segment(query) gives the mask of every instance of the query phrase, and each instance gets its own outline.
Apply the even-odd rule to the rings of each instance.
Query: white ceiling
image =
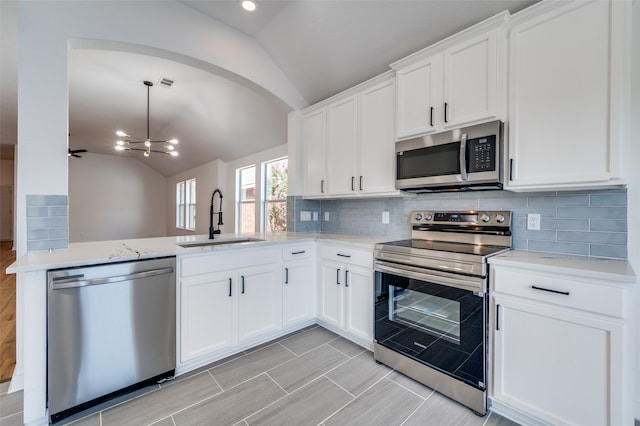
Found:
[[[141,81],[148,80],[156,84],[161,76],[176,80],[172,88],[151,87],[151,116],[150,135],[152,139],[178,137],[180,156],[175,158],[158,154],[144,161],[163,175],[169,176],[216,159],[229,161],[287,142],[287,110],[280,102],[239,84],[204,71],[163,59],[121,52],[78,49],[71,51],[69,73],[69,109],[70,148],[85,148],[93,153],[114,154],[115,130],[121,129],[140,137],[146,137],[146,88]],[[257,11],[250,15],[240,9],[237,0],[177,0],[182,4],[254,38],[281,69],[310,105],[388,70],[390,63],[506,9],[513,13],[535,2],[535,0],[298,0],[294,1],[258,0]],[[0,116],[0,144],[14,144],[16,139],[15,52],[16,26],[7,24],[15,21],[13,1],[2,0],[2,48],[0,89],[2,93]],[[121,155],[142,154],[129,152]]]

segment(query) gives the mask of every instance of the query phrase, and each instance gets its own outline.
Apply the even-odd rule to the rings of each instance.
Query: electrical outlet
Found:
[[[313,221],[318,221],[319,215],[318,217],[319,213],[316,211],[314,211],[313,214]]]
[[[529,213],[528,215],[527,213],[527,230],[540,230],[540,214]]]
[[[300,221],[311,221],[311,212],[309,211],[301,211],[300,214]]]
[[[385,224],[389,224],[389,212],[387,211],[383,211],[382,214],[382,223]]]
[[[324,213],[324,221],[329,221],[330,215],[328,211]]]

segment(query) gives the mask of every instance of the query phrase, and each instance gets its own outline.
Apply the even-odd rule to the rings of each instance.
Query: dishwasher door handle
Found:
[[[167,267],[158,269],[151,270],[129,274],[109,277],[84,280],[84,274],[62,277],[56,277],[52,279],[51,288],[55,290],[82,287],[112,283],[131,280],[139,279],[154,276],[168,274],[174,271],[174,267]]]

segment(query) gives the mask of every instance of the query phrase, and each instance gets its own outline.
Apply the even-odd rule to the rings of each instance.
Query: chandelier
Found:
[[[145,157],[149,157],[151,152],[167,154],[173,156],[179,155],[174,146],[178,144],[178,139],[160,140],[151,140],[149,134],[149,90],[153,83],[149,81],[142,82],[147,86],[147,137],[143,140],[139,140],[140,138],[133,137],[121,130],[116,131],[116,135],[124,139],[116,141],[115,149],[118,151],[143,151]]]

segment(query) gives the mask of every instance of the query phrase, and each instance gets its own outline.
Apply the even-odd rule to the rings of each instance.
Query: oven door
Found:
[[[391,274],[387,267],[385,272],[376,270],[375,337],[377,343],[468,384],[484,392],[486,381],[486,332],[487,294],[443,284],[441,277],[428,274],[404,273],[400,270]]]

